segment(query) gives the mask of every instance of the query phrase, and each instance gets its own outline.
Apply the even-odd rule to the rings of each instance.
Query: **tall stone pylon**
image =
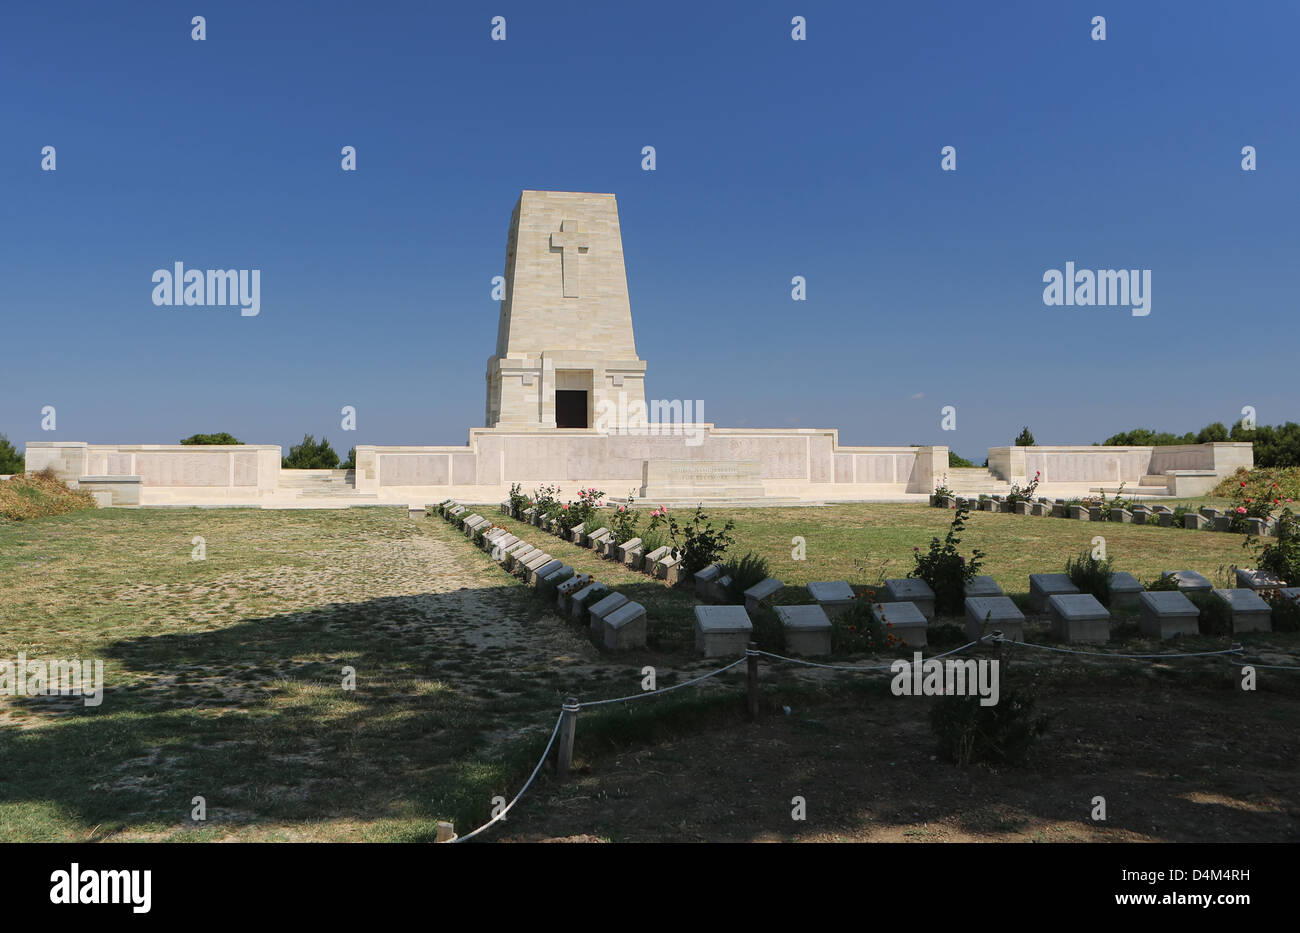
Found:
[[[636,354],[616,197],[612,194],[524,190],[514,209],[508,236],[504,296],[501,306],[496,352],[487,363],[486,426],[517,429],[594,428],[603,402],[624,412],[634,405],[645,408],[644,378],[646,365]]]

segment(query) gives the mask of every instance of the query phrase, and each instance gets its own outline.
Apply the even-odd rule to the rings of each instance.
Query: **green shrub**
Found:
[[[977,763],[1016,765],[1027,760],[1037,739],[1047,730],[1047,718],[1033,716],[1034,696],[1030,690],[1007,687],[1004,681],[1001,687],[998,704],[983,707],[978,696],[945,696],[938,699],[931,713],[931,728],[938,741],[938,753],[946,760],[961,766]]]
[[[720,560],[734,541],[730,533],[735,525],[729,519],[721,529],[714,528],[701,507],[697,506],[693,517],[683,525],[679,525],[673,517],[668,518],[670,536],[672,540],[673,556],[680,558],[682,571],[687,574],[692,574]]]
[[[1274,632],[1295,632],[1300,631],[1300,598],[1286,596],[1279,591],[1275,590],[1268,592],[1264,595],[1272,610],[1272,626]]]
[[[282,458],[282,468],[291,469],[335,469],[339,463],[339,457],[324,436],[318,444],[312,435],[306,434],[301,444],[292,446],[288,457]]]
[[[729,576],[731,580],[726,589],[727,602],[736,605],[743,605],[745,601],[744,592],[769,576],[769,566],[766,559],[750,551],[738,560],[734,558],[730,559],[723,564],[721,576]]]
[[[85,490],[74,491],[56,477],[52,469],[48,468],[37,473],[16,475],[0,484],[0,520],[15,521],[65,514],[79,510],[96,508],[96,502],[90,492]]]
[[[1076,558],[1068,559],[1065,566],[1065,572],[1081,593],[1091,594],[1104,606],[1110,606],[1111,581],[1113,574],[1112,558],[1098,559],[1092,552],[1085,550]]]
[[[509,503],[512,516],[517,517],[525,509],[529,507],[530,503],[528,497],[521,492],[521,484],[515,483],[510,487],[509,498]]]
[[[958,455],[950,449],[948,455],[948,466],[951,468],[973,468],[977,465],[973,462]]]
[[[1274,540],[1258,548],[1256,561],[1258,569],[1269,572],[1292,585],[1300,585],[1300,522],[1289,508],[1284,508],[1277,519]],[[1254,537],[1247,539],[1243,546],[1248,547],[1256,547]]]
[[[1175,592],[1180,590],[1176,579],[1172,576],[1164,576],[1162,575],[1144,584],[1144,588],[1148,591],[1153,592]]]
[[[0,434],[0,475],[21,474],[25,472],[25,457],[14,448],[5,435]]]
[[[914,547],[915,567],[908,576],[924,580],[934,592],[936,613],[943,615],[959,615],[964,611],[965,587],[978,573],[984,554],[977,549],[973,549],[970,561],[959,553],[960,536],[969,514],[969,508],[957,508],[943,543],[936,537],[932,538],[929,551],[924,554]]]
[[[877,618],[872,608],[877,602],[874,589],[860,592],[849,610],[831,617],[832,629],[832,653],[838,655],[849,655],[890,651],[904,646],[902,639],[892,633]]]
[[[1232,634],[1232,627],[1230,605],[1217,593],[1192,592],[1185,595],[1199,608],[1198,630],[1201,635],[1216,637]]]
[[[207,434],[195,434],[187,438],[182,439],[179,443],[183,445],[242,445],[243,443],[230,434],[225,432]]]

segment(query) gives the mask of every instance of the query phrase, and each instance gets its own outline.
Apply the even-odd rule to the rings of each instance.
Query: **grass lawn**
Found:
[[[625,656],[604,655],[441,519],[411,521],[400,509],[359,508],[344,511],[96,510],[0,526],[0,658],[103,659],[106,697],[100,707],[85,707],[79,698],[0,696],[0,751],[7,766],[0,787],[0,840],[429,840],[438,819],[453,818],[461,832],[486,819],[494,796],[513,797],[546,741],[563,695],[592,699],[636,693],[644,664],[658,668],[660,687],[719,665],[692,656],[690,591],[671,588],[483,507],[479,512],[648,606],[651,647]],[[866,584],[877,575],[906,576],[913,548],[944,532],[952,513],[916,505],[848,505],[820,508],[719,511],[710,517],[736,519],[737,549],[760,551],[789,585],[831,578]],[[1147,580],[1165,569],[1193,568],[1211,577],[1233,562],[1249,566],[1236,535],[976,513],[963,543],[989,552],[986,568],[1010,592],[1024,592],[1029,572],[1054,572],[1101,533],[1117,566]],[[723,761],[673,764],[667,750],[682,742],[727,743],[746,732],[737,732],[740,669],[701,688],[582,714],[578,750],[594,781],[607,781],[610,756],[668,753],[656,770],[666,788],[703,779]],[[801,716],[812,721],[799,741],[810,741],[823,717],[876,734],[855,687],[799,671],[765,671],[764,699],[773,720],[744,728],[787,728]],[[508,823],[520,838],[558,835],[600,822],[608,838],[653,836],[645,810],[626,810],[627,824],[592,821],[545,774]],[[1271,693],[1266,722],[1294,734],[1295,695]],[[1296,636],[1250,636],[1251,650],[1294,656]],[[750,749],[753,785],[784,781],[785,764],[764,773],[758,746]],[[1173,679],[1175,697],[1207,703],[1204,683]],[[708,838],[765,835],[761,821]],[[205,798],[208,822],[190,820],[195,796]],[[790,559],[794,536],[806,539],[806,561]],[[356,669],[356,690],[342,690],[343,667]],[[207,559],[193,560],[194,537],[202,536]],[[1218,677],[1206,663],[1195,676]]]

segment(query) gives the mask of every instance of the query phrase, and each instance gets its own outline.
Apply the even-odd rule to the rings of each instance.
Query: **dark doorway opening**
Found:
[[[558,428],[587,428],[587,392],[583,390],[556,390],[556,424]]]

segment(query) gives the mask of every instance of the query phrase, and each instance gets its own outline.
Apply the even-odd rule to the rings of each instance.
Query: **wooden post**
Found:
[[[565,698],[562,708],[562,715],[559,738],[559,745],[557,761],[557,776],[563,780],[571,770],[574,740],[576,731],[576,718],[579,708],[577,697],[570,696]]]
[[[748,718],[752,721],[758,717],[759,703],[758,668],[759,657],[756,642],[750,641],[746,652],[748,672],[747,683],[747,706]]]

